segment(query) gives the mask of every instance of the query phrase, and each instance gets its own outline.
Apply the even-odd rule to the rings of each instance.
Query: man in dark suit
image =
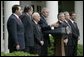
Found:
[[[75,23],[76,15],[73,11],[71,14],[70,12],[71,19],[68,21],[71,26],[72,30],[72,34],[73,42],[73,56],[77,56],[77,44],[79,39],[79,35],[80,35],[78,27],[76,21]]]
[[[56,51],[57,49],[56,50],[57,47],[55,46],[59,45],[55,43],[58,41],[60,41],[56,39],[59,38],[63,38],[64,45],[65,51],[65,56],[66,56],[68,52],[67,51],[68,38],[70,31],[69,27],[68,29],[69,26],[66,19],[65,18],[64,12],[60,12],[58,15],[58,21],[54,27],[54,29],[59,29],[57,31],[59,32],[59,30],[61,31],[60,34],[58,34],[52,35],[55,37],[57,38],[55,38],[54,39],[55,42],[54,41],[55,49]],[[65,31],[64,35],[60,29],[63,28],[65,29],[62,31]],[[59,53],[55,51],[55,54],[58,53],[57,55],[59,55],[62,53],[59,54]],[[58,49],[60,49],[59,47]],[[59,52],[60,52],[60,51],[59,50]]]
[[[33,10],[32,6],[27,5],[26,7],[25,5],[24,11],[22,15],[20,17],[24,25],[25,33],[24,31],[25,43],[25,51],[28,52],[32,53],[33,52],[34,42],[33,27],[32,24],[32,18],[31,17]]]
[[[68,38],[68,47],[67,45],[68,48],[67,53],[68,51],[67,56],[73,56],[74,52],[73,54],[74,50],[74,44],[73,31],[75,31],[71,28],[73,27],[70,21],[71,20],[70,17],[69,12],[65,12],[65,17],[69,26],[70,27],[72,32],[71,33]]]
[[[49,34],[44,33],[44,31],[51,30],[51,28],[46,21],[46,17],[47,18],[49,13],[47,8],[43,8],[41,12],[41,20],[40,18],[39,24],[41,27],[41,28],[43,35],[44,40],[44,44],[42,48],[42,52],[41,55],[46,56],[48,55],[48,46],[50,45]]]
[[[23,24],[20,19],[19,16],[20,16],[22,12],[21,11],[21,7],[18,5],[14,5],[12,8],[12,13],[13,13],[9,18],[7,23],[8,35],[8,47],[10,51],[11,52],[19,50],[23,50],[25,47],[24,34],[24,28]]]
[[[33,26],[34,38],[34,46],[36,53],[39,53],[37,54],[41,55],[41,48],[43,45],[44,44],[43,37],[41,30],[41,28],[38,23],[40,21],[40,17],[39,13],[35,12],[34,12],[32,16],[33,18]]]
[[[56,22],[60,25],[56,28],[62,28],[65,27],[63,28],[68,29],[67,26],[68,28],[68,25],[65,21],[65,17],[64,12],[60,12],[58,15],[58,22]],[[66,30],[66,34],[67,33],[64,38],[64,42],[66,46],[67,45],[68,39],[68,34],[71,33]]]

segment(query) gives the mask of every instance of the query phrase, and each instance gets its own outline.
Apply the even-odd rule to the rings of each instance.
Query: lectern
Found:
[[[52,35],[54,38],[54,56],[65,56],[65,55],[64,42],[63,43],[63,39],[64,41],[63,36],[67,34],[66,31],[66,29],[64,28],[57,28],[57,29],[46,31],[45,32],[45,33],[52,34]]]

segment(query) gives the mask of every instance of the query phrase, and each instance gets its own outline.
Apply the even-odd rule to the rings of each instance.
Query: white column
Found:
[[[47,1],[46,4],[46,6],[49,10],[49,16],[47,21],[49,25],[54,23],[55,22],[59,21],[58,20],[57,18],[58,10],[58,1]]]
[[[1,0],[1,52],[3,52],[3,10],[2,7],[3,9],[2,2]]]
[[[75,1],[75,11],[77,14],[77,21],[76,19],[80,32],[80,37],[79,44],[83,44],[83,1]]]
[[[12,6],[16,4],[19,5],[19,1],[4,1],[4,17],[5,21],[3,22],[5,22],[4,26],[5,24],[4,31],[5,29],[4,34],[5,32],[4,36],[5,40],[4,38],[4,52],[8,52],[8,36],[7,25],[7,21],[9,17],[12,13]]]

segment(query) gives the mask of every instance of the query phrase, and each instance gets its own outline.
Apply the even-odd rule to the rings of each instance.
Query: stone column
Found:
[[[48,24],[50,25],[58,21],[57,17],[58,11],[58,1],[47,1],[46,4],[46,6],[49,10],[49,16],[47,20]],[[54,51],[54,55],[57,56],[65,56],[64,45],[63,39],[62,35],[58,36],[59,35],[56,35],[56,39],[54,40],[55,42]],[[60,36],[61,36],[61,37],[60,38]],[[54,38],[55,38],[55,37],[54,36]]]
[[[8,49],[8,36],[7,25],[7,21],[9,17],[12,13],[12,6],[16,4],[20,5],[19,4],[19,1],[4,1],[4,52],[7,52],[5,53],[9,52]]]
[[[3,52],[3,11],[2,0],[1,3],[1,52]]]
[[[77,14],[77,20],[76,20],[80,33],[80,38],[79,36],[80,39],[78,43],[81,44],[83,44],[83,1],[75,1],[75,11]]]
[[[49,25],[54,23],[55,22],[59,21],[58,20],[57,18],[58,10],[58,1],[47,1],[46,4],[46,6],[49,10],[49,16],[47,21]]]

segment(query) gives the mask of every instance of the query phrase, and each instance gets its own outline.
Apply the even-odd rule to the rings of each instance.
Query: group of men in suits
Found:
[[[48,29],[50,30],[50,27],[47,23],[45,19],[46,19],[47,16],[48,18],[48,12],[46,8],[45,7],[42,11],[42,15],[40,16],[41,15],[37,12],[34,12],[33,14],[33,10],[32,6],[27,5],[27,6],[24,7],[23,13],[22,14],[21,6],[19,5],[14,5],[12,8],[12,13],[8,20],[7,24],[8,34],[8,47],[10,52],[19,51],[23,51],[31,53],[37,53],[42,56],[45,55],[47,55],[47,49],[49,38],[49,37],[46,33],[46,35],[42,32]]]
[[[71,14],[71,19],[68,12],[66,12],[58,14],[58,19],[60,20],[56,23],[51,25],[48,25],[48,22],[47,24],[46,20],[49,14],[49,12],[47,8],[43,8],[41,12],[41,16],[38,12],[34,12],[33,14],[33,10],[32,6],[27,5],[27,6],[24,7],[23,13],[22,14],[21,6],[19,5],[14,5],[12,8],[12,13],[8,20],[7,24],[8,34],[8,47],[10,51],[11,52],[16,51],[20,50],[18,51],[23,51],[31,53],[37,53],[41,56],[47,56],[48,54],[48,48],[51,44],[50,45],[49,34],[45,33],[45,31],[47,31],[51,30],[51,28],[52,26],[56,28],[67,27],[65,28],[69,27],[70,28],[70,32],[67,34],[69,35],[64,38],[65,48],[66,55],[76,55],[77,53],[76,54],[77,48],[76,48],[77,46],[77,42],[79,35],[79,30],[76,23],[74,23],[75,21],[74,22],[75,17],[74,16],[72,16],[76,14],[74,13]]]
[[[64,27],[69,30],[66,30],[67,34],[64,36],[64,40],[65,54],[67,56],[76,56],[77,54],[77,45],[79,38],[79,34],[80,36],[79,31],[76,21],[75,23],[76,15],[76,13],[72,12],[69,14],[69,12],[65,11],[67,12],[60,12],[58,15],[58,22],[55,24],[58,25],[54,28],[60,28]]]

